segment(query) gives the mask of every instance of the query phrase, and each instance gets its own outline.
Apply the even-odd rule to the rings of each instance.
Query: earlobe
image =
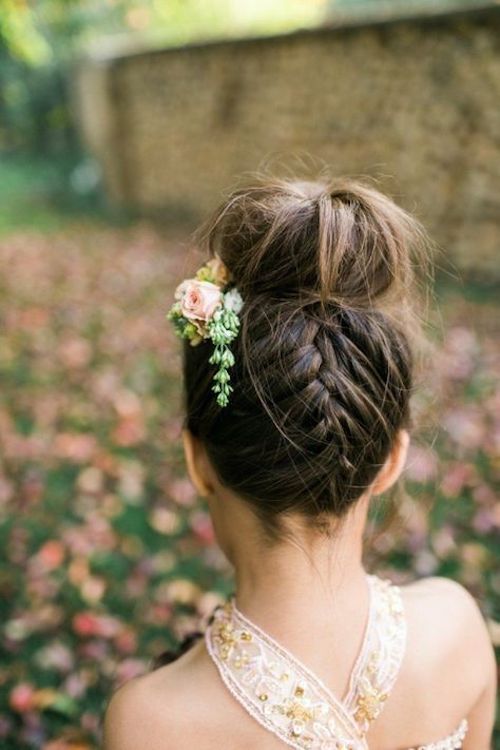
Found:
[[[189,476],[197,492],[201,497],[205,497],[211,493],[200,474],[197,465],[195,453],[195,441],[189,430],[183,428],[182,435],[185,458]]]
[[[381,494],[390,488],[397,480],[401,474],[405,464],[410,440],[408,431],[404,429],[399,432],[392,449],[384,465],[375,479],[372,486],[372,494]]]

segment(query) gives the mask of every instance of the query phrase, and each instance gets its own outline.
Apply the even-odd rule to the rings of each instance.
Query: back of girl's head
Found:
[[[230,344],[236,360],[231,370],[232,392],[227,407],[217,406],[211,387],[216,366],[208,363],[213,347],[205,341],[197,347],[184,343],[185,425],[202,442],[220,482],[250,504],[270,534],[278,535],[282,514],[298,512],[313,524],[329,516],[342,517],[372,482],[388,456],[398,432],[409,425],[415,327],[413,269],[417,252],[425,246],[425,235],[418,221],[367,182],[343,178],[315,181],[268,179],[234,191],[201,229],[198,240],[211,258],[216,252],[224,262],[243,299],[238,337]]]

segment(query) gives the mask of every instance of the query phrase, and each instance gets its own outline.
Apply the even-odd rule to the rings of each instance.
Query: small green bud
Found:
[[[218,348],[215,348],[213,352],[208,361],[212,364],[217,364],[221,363],[221,361],[223,354]]]
[[[221,358],[221,364],[227,367],[233,366],[235,362],[234,356],[230,350],[226,348],[222,353]]]
[[[228,402],[228,398],[226,394],[220,393],[218,395],[216,400],[219,406],[223,407],[227,406]]]

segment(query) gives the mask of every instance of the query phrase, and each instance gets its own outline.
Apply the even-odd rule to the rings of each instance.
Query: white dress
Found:
[[[232,694],[255,719],[289,746],[301,750],[369,750],[366,736],[371,722],[379,716],[397,677],[406,645],[406,621],[399,587],[374,575],[367,575],[370,594],[369,614],[362,645],[350,677],[349,688],[344,699],[340,700],[302,663],[238,610],[233,599],[215,611],[213,618],[205,632],[206,645],[223,681]],[[446,738],[408,750],[450,750],[461,748],[467,729],[467,719],[464,718],[454,732]]]

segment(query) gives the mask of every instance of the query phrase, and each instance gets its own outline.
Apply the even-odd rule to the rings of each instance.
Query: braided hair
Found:
[[[415,332],[417,328],[414,265],[427,240],[419,221],[365,181],[343,178],[331,180],[307,181],[268,179],[234,191],[200,230],[196,239],[212,258],[217,253],[226,264],[242,296],[241,328],[233,347],[236,362],[231,371],[233,390],[230,405],[222,410],[215,404],[210,390],[214,367],[209,364],[210,345],[184,346],[185,426],[202,441],[219,481],[251,505],[271,539],[279,537],[282,514],[298,512],[311,523],[320,523],[327,516],[343,517],[371,483],[388,456],[399,430],[409,426]]]

